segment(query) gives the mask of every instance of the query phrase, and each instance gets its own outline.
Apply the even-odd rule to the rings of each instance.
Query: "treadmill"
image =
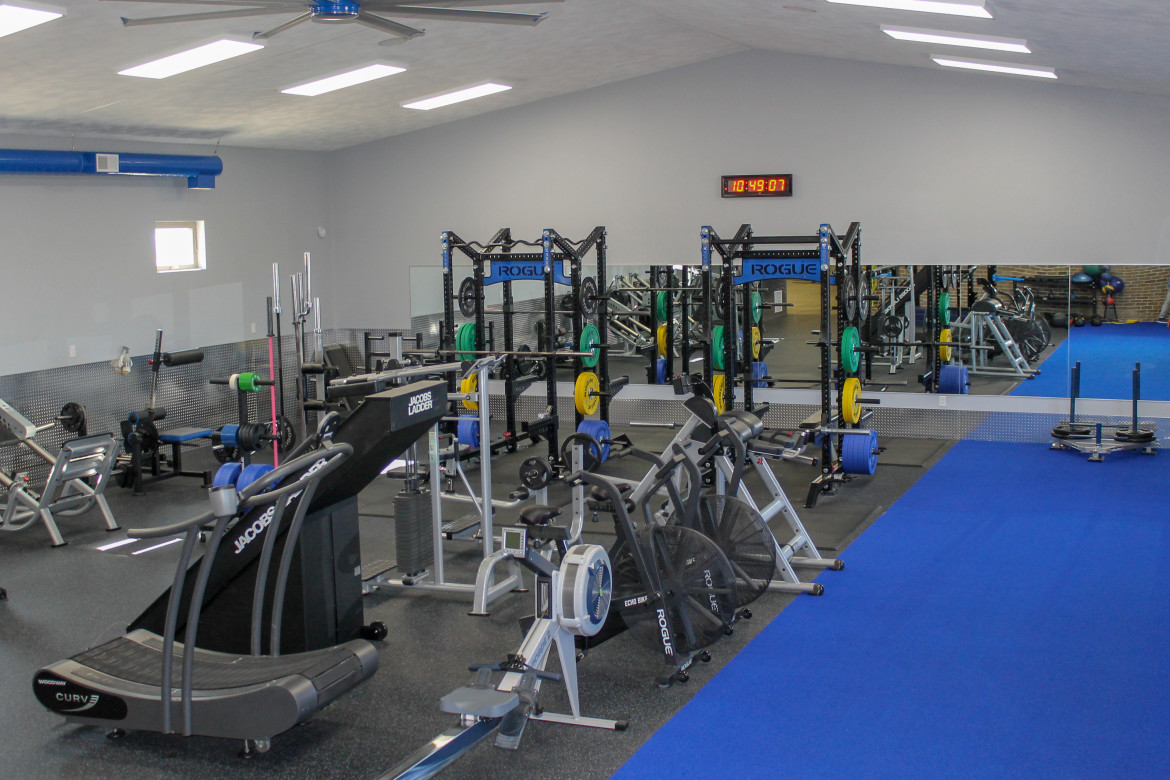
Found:
[[[41,704],[72,722],[103,727],[243,739],[246,750],[267,751],[271,738],[295,726],[371,676],[379,666],[375,646],[362,638],[362,615],[356,495],[447,412],[446,382],[422,381],[372,395],[334,428],[329,420],[282,465],[246,486],[219,479],[209,492],[213,509],[189,520],[164,527],[128,531],[138,539],[185,535],[173,586],[133,622],[124,636],[43,668],[34,676],[33,690]],[[191,563],[198,540],[210,530],[206,551],[199,562]]]

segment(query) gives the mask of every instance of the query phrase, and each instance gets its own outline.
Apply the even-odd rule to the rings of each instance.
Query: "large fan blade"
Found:
[[[507,5],[543,4],[560,3],[565,0],[426,0],[425,7],[439,7],[443,8],[452,7],[464,8]],[[418,6],[421,0],[370,0],[362,3],[363,7],[386,9],[395,6]]]
[[[360,10],[355,20],[359,23],[406,40],[423,35],[425,31],[397,23]]]
[[[288,13],[289,9],[285,7],[270,7],[266,8],[251,8],[232,11],[220,11],[133,19],[122,17],[122,23],[126,26],[135,26],[181,22],[201,21]]]
[[[546,15],[545,13],[531,14],[465,10],[449,8],[431,8],[415,6],[394,6],[377,9],[381,12],[397,17],[506,24],[525,25],[530,26],[538,24]]]
[[[304,6],[312,4],[303,0],[113,0],[117,2],[136,2],[160,4],[199,5],[255,6]],[[550,0],[558,3],[561,0]],[[538,0],[530,0],[534,3]]]
[[[313,14],[310,12],[305,12],[269,30],[255,33],[252,40],[264,40],[272,37],[288,29],[311,19]]]

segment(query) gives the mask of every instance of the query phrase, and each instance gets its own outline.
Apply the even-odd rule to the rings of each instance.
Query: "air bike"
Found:
[[[113,736],[126,729],[243,739],[246,752],[267,750],[270,739],[306,719],[371,676],[379,663],[371,638],[385,636],[385,626],[363,626],[357,493],[436,422],[447,408],[445,382],[420,382],[371,395],[345,421],[332,414],[274,471],[258,465],[225,464],[216,475],[211,510],[180,524],[127,532],[142,539],[183,534],[184,542],[173,586],[132,623],[127,635],[41,669],[33,678],[34,693],[43,705],[72,722],[109,727]],[[199,562],[191,563],[197,540],[210,523],[209,545]]]

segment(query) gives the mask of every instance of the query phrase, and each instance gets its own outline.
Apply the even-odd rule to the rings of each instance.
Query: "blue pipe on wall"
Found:
[[[216,156],[201,156],[125,153],[111,153],[38,150],[0,149],[0,174],[78,174],[166,176],[187,178],[189,189],[212,189],[215,185],[215,177],[223,172],[222,160]],[[116,169],[98,171],[97,159],[99,154],[116,160]]]

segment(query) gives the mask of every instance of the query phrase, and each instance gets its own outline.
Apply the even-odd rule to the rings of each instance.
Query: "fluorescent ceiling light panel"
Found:
[[[826,2],[880,8],[973,17],[991,19],[992,15],[984,6],[983,2],[951,2],[947,0],[828,0]]]
[[[1031,53],[1024,39],[999,38],[909,27],[896,27],[881,25],[881,31],[893,38],[899,40],[1013,52],[1020,53]]]
[[[375,64],[348,72],[282,90],[282,93],[307,96],[314,96],[375,80],[398,73],[404,72],[405,68],[381,64]]]
[[[492,83],[485,84],[416,101],[402,104],[404,108],[423,110],[429,110],[442,107],[456,103],[510,90],[511,86]]]
[[[121,71],[119,75],[161,79],[248,53],[263,48],[262,44],[224,39]]]
[[[1015,75],[1019,75],[1053,79],[1058,78],[1053,68],[1022,66],[1010,63],[992,62],[932,55],[933,61],[941,66]]]
[[[59,12],[28,8],[4,4],[0,4],[0,37],[9,35],[53,20],[62,17],[63,13]]]

